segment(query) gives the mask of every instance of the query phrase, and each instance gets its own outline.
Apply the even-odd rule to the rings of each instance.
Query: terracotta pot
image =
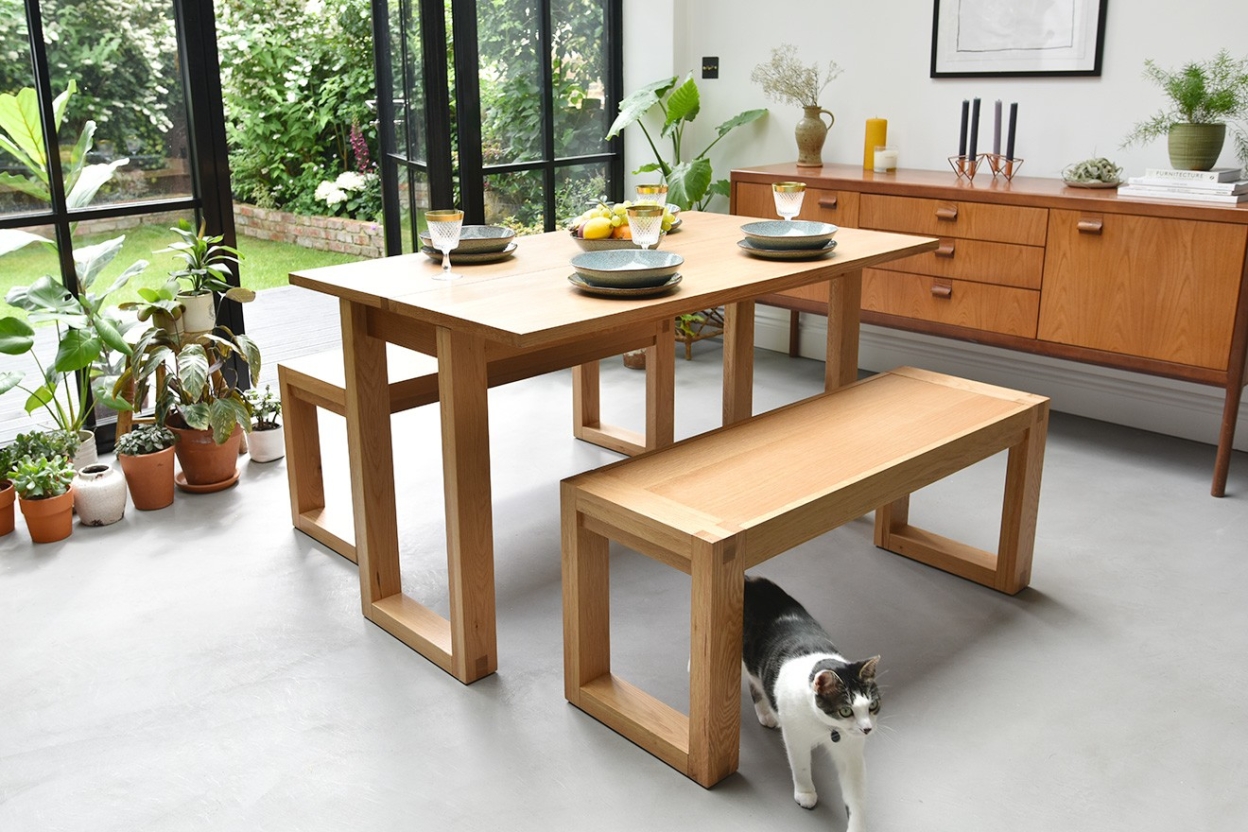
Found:
[[[55,542],[66,538],[72,533],[73,505],[74,495],[72,486],[65,494],[41,499],[33,499],[19,498],[19,504],[33,542],[38,543]]]
[[[284,432],[281,428],[261,430],[254,428],[248,437],[249,453],[252,461],[261,463],[274,461],[282,458],[285,454]]]
[[[0,537],[11,533],[14,529],[15,516],[14,511],[14,505],[16,494],[15,490],[7,480],[0,480]]]
[[[173,502],[175,494],[174,483],[174,448],[170,447],[154,453],[137,455],[118,455],[118,459],[124,473],[134,507],[138,510],[155,510],[167,507]]]
[[[198,430],[167,425],[179,438],[173,449],[181,468],[180,480],[176,475],[174,480],[186,491],[207,491],[224,489],[235,483],[238,477],[237,461],[242,430],[239,425],[223,445],[215,444],[212,430]]]
[[[96,463],[80,469],[74,479],[74,506],[81,523],[88,526],[103,526],[118,522],[124,515],[126,504],[126,488],[124,476],[107,464]]]

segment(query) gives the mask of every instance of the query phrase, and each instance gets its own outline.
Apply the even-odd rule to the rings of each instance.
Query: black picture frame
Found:
[[[930,78],[994,77],[1101,76],[1107,0],[1062,0],[1049,6],[1046,17],[1030,19],[1024,11],[1037,5],[1024,0],[934,0]]]

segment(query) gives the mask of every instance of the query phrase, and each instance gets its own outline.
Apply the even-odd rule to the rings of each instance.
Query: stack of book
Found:
[[[1248,200],[1248,183],[1242,168],[1217,168],[1207,171],[1198,171],[1148,168],[1144,176],[1128,178],[1128,184],[1118,187],[1118,195],[1136,198],[1187,201],[1216,204],[1237,204]]]

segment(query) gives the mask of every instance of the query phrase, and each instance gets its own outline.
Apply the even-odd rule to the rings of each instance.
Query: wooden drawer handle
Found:
[[[952,241],[946,242],[942,241],[940,246],[934,251],[934,255],[938,257],[949,258],[953,258],[955,253],[955,243]]]
[[[944,299],[949,299],[952,295],[952,285],[948,284],[943,284],[933,283],[931,287],[931,293],[933,297]]]
[[[958,210],[956,206],[949,206],[945,207],[941,207],[936,210],[936,215],[938,219],[943,220],[953,221],[957,220]]]
[[[835,194],[830,196],[822,197],[817,201],[820,208],[836,209],[838,205],[838,198]]]
[[[1078,233],[1090,234],[1094,234],[1098,235],[1102,233],[1103,227],[1103,222],[1099,219],[1080,219],[1077,224]]]

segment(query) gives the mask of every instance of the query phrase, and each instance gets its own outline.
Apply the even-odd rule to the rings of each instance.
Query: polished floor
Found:
[[[820,806],[809,812],[794,804],[780,736],[757,725],[744,695],[740,772],[706,791],[572,707],[562,699],[557,482],[617,457],[570,438],[570,377],[559,373],[491,391],[500,669],[467,688],[361,617],[355,567],[290,528],[284,464],[242,461],[240,485],[217,495],[179,495],[173,507],[98,529],[78,527],[65,543],[32,546],[23,527],[0,541],[0,831],[175,832],[179,830],[837,830],[846,827],[830,760],[815,761]],[[1032,587],[1011,598],[873,548],[869,516],[809,543],[760,568],[802,600],[852,656],[883,655],[884,728],[868,742],[870,828],[883,831],[1243,830],[1248,812],[1248,455],[1236,453],[1226,499],[1208,497],[1213,447],[1056,414],[1048,442]],[[678,706],[685,693],[689,579],[637,555],[620,551],[612,564],[613,634],[616,671]],[[428,408],[398,418],[405,592],[444,612],[446,604],[436,409]],[[915,496],[915,522],[986,547],[993,545],[1002,460],[993,458]],[[719,410],[719,347],[703,342],[678,370],[677,434],[682,437],[714,426]],[[760,410],[814,393],[823,375],[820,363],[760,352],[756,399]],[[638,423],[642,377],[616,361],[604,367],[604,409],[619,421]],[[331,478],[346,471],[340,421],[325,429]]]

